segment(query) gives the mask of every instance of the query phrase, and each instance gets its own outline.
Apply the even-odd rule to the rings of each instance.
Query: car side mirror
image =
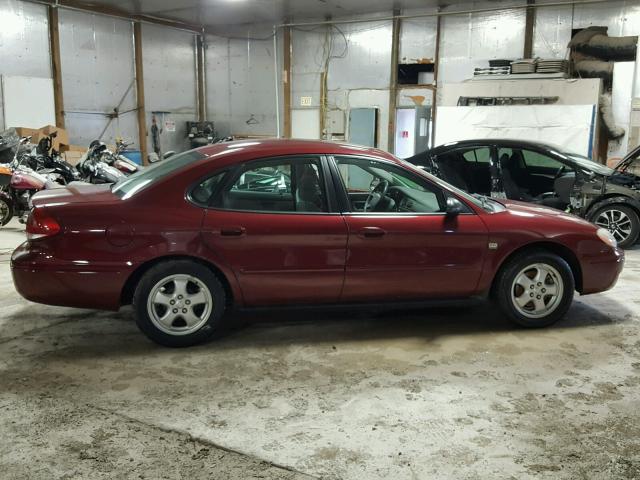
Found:
[[[466,211],[463,205],[457,198],[453,197],[447,197],[446,206],[446,212],[447,216],[456,216]]]

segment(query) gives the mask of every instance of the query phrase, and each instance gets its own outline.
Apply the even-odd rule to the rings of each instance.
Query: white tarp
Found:
[[[595,117],[595,105],[532,105],[528,106],[499,106],[437,107],[436,145],[462,140],[494,138],[523,140],[553,144],[565,150],[591,157],[594,139]]]

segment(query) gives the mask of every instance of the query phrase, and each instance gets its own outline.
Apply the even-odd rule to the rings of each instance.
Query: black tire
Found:
[[[205,266],[196,262],[187,260],[168,260],[157,265],[148,270],[141,278],[136,288],[133,299],[136,322],[141,331],[154,342],[167,347],[186,347],[202,343],[221,330],[222,320],[226,305],[226,295],[224,287],[215,273]],[[208,309],[203,307],[197,330],[186,333],[176,331],[181,328],[188,328],[187,323],[179,318],[170,326],[163,325],[172,332],[163,331],[159,326],[161,322],[157,319],[158,315],[153,318],[150,309],[163,306],[158,304],[152,307],[149,306],[150,297],[157,289],[159,284],[172,276],[180,276],[193,278],[208,290],[212,305]],[[188,309],[195,311],[196,306],[176,305],[177,309],[184,307],[184,311]],[[192,281],[189,285],[198,292],[203,291]],[[169,294],[161,293],[167,297],[178,293],[174,292]],[[186,300],[179,300],[175,297],[172,301],[186,302]],[[174,308],[166,306],[169,310]]]
[[[9,221],[14,217],[14,212],[13,203],[3,197],[0,197],[0,226],[4,226],[9,223]]]
[[[559,256],[544,250],[533,250],[517,255],[501,268],[494,285],[493,295],[500,308],[510,321],[524,327],[537,328],[548,326],[560,320],[566,313],[572,303],[575,287],[575,282],[572,270],[567,262]],[[514,283],[526,268],[538,264],[556,271],[546,277],[548,284],[541,282],[536,282],[528,278],[535,286],[530,290],[526,289],[519,284]],[[546,314],[533,318],[529,315],[535,314],[535,299],[540,297],[545,307],[554,308]],[[554,297],[546,293],[554,283],[558,291],[560,283],[553,280],[556,274],[561,282],[561,294]],[[531,294],[529,303],[520,307],[516,304],[516,297],[522,299],[523,302],[528,300],[526,293]],[[537,269],[526,270],[525,275],[534,274]],[[532,309],[527,314],[521,313],[528,309]]]
[[[636,211],[632,208],[623,204],[612,204],[603,206],[594,211],[589,217],[590,221],[599,226],[608,229],[618,241],[618,245],[622,248],[627,248],[633,246],[636,242],[640,233],[640,219]],[[616,233],[613,229],[608,227],[608,222],[612,219],[618,218],[619,212],[627,216],[631,224],[631,231],[625,239],[620,240],[620,233]]]

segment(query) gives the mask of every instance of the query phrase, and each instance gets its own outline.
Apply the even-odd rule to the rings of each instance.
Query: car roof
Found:
[[[261,139],[247,139],[204,146],[196,150],[208,157],[219,159],[221,164],[231,164],[240,163],[252,159],[300,154],[349,155],[359,155],[379,157],[399,163],[397,159],[388,153],[378,149],[342,143],[316,140]]]
[[[491,138],[488,139],[474,139],[449,142],[435,147],[428,151],[435,154],[439,152],[446,151],[451,149],[475,146],[487,146],[496,145],[508,147],[533,148],[551,150],[556,150],[559,148],[552,145],[539,142],[535,142],[526,140]]]

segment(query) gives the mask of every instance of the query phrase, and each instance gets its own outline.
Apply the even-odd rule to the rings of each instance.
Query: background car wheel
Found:
[[[0,226],[4,226],[10,221],[14,214],[13,210],[13,206],[3,198],[0,198]]]
[[[570,267],[565,260],[554,254],[543,251],[532,251],[517,256],[506,264],[499,274],[494,291],[496,299],[501,309],[511,321],[526,327],[543,327],[553,324],[565,315],[573,299],[575,284],[573,274]]]
[[[162,345],[172,347],[185,347],[200,343],[208,339],[219,329],[225,308],[226,297],[224,288],[215,274],[205,266],[188,260],[166,261],[153,267],[142,276],[135,291],[133,302],[137,325],[151,340]]]
[[[600,227],[605,228],[613,234],[621,248],[626,248],[632,246],[637,240],[640,233],[640,220],[637,213],[631,208],[625,205],[617,204],[600,207],[591,217],[591,221]]]

